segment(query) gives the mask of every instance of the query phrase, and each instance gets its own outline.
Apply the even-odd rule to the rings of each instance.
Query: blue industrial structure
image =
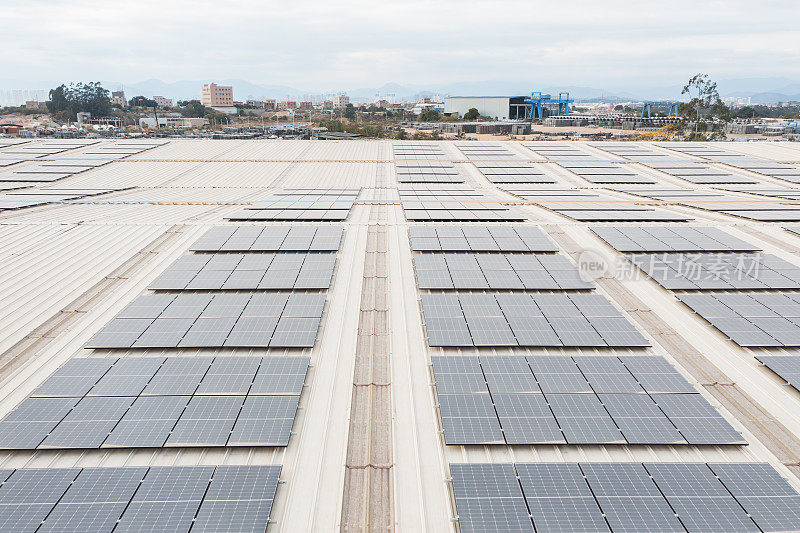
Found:
[[[561,115],[569,116],[569,104],[575,101],[569,97],[569,92],[560,92],[558,98],[554,98],[549,94],[542,94],[542,92],[532,92],[531,97],[525,99],[525,103],[530,103],[531,106],[528,118],[532,120],[544,118],[543,113],[545,107],[558,105],[558,114]]]
[[[650,102],[644,102],[641,117],[642,119],[646,118],[651,119],[651,107],[668,107],[669,109],[667,117],[673,117],[677,118],[678,114],[678,107],[681,102],[661,102],[654,101]]]

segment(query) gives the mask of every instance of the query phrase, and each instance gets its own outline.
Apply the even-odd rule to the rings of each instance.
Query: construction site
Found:
[[[301,531],[772,532],[800,532],[800,146],[795,143],[672,143],[653,135],[636,142],[504,141],[84,139],[0,139],[0,528],[0,532],[80,531],[291,532]]]

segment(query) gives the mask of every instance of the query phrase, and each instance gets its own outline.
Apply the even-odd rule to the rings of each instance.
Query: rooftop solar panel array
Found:
[[[209,446],[287,446],[309,361],[308,357],[241,357],[141,358],[72,358],[0,423],[0,449],[65,449]]]
[[[439,144],[431,142],[397,142],[392,145],[395,160],[424,160],[428,159],[432,160],[445,159],[445,154],[442,148]]]
[[[519,156],[505,147],[495,143],[471,142],[458,142],[454,144],[472,161],[489,160],[521,160]]]
[[[418,287],[422,289],[444,289],[541,290],[563,290],[592,289],[594,285],[581,279],[577,268],[564,257],[559,255],[480,253],[482,254],[457,253],[439,254],[414,254],[414,264]]]
[[[707,194],[702,196],[698,195],[694,197],[686,196],[672,200],[675,203],[688,207],[726,214],[758,221],[800,221],[800,204],[796,204],[786,200],[772,200],[757,198],[747,198],[738,196],[717,194]]]
[[[244,254],[228,253],[197,253],[181,257],[148,287],[152,290],[257,290],[326,289],[330,286],[336,259],[336,253],[248,253]]]
[[[632,262],[665,288],[675,290],[719,290],[800,289],[800,268],[771,254],[753,253],[691,253],[693,254],[679,253],[675,254],[637,254],[630,256]]]
[[[737,252],[758,251],[760,249],[719,229],[710,227],[686,227],[674,228],[667,226],[652,226],[646,227],[624,226],[598,226],[590,228],[593,232],[615,249],[621,252]]]
[[[707,165],[700,165],[690,162],[677,163],[658,162],[656,163],[648,163],[649,166],[671,175],[696,184],[753,184],[758,183],[758,181],[731,173],[732,172],[719,168],[711,167]]]
[[[339,250],[343,231],[342,226],[302,226],[282,225],[278,226],[217,226],[210,229],[190,247],[192,251],[203,252],[302,252],[311,251],[318,252]]]
[[[744,347],[800,346],[800,293],[773,292],[769,293],[711,293],[699,294],[680,293],[676,296],[688,306],[737,344]]]
[[[718,193],[702,190],[697,190],[681,188],[646,188],[619,186],[609,187],[609,189],[624,193],[649,199],[672,203],[678,203],[685,200],[698,200],[711,199],[722,196]]]
[[[263,465],[231,466],[180,466],[17,469],[0,476],[0,531],[16,532],[33,531],[184,531],[231,531],[254,533],[266,531],[281,470],[281,466]]]
[[[416,221],[525,221],[524,217],[500,203],[482,195],[473,190],[463,189],[430,191],[430,189],[404,189],[399,191],[401,201],[406,219]]]
[[[44,205],[56,202],[86,198],[129,189],[130,188],[93,188],[89,189],[75,188],[20,188],[11,192],[0,193],[0,211],[17,209]]]
[[[399,160],[395,162],[398,182],[403,183],[463,183],[464,181],[458,171],[452,163],[444,161],[417,160]]]
[[[539,189],[507,187],[506,191],[566,217],[581,221],[674,221],[679,222],[691,220],[691,218],[684,216],[638,204],[632,201],[622,200],[577,189]]]
[[[576,145],[568,143],[540,142],[522,142],[523,145],[538,154],[552,161],[600,161],[599,157],[582,149]]]
[[[630,169],[628,165],[618,165],[611,163],[595,162],[597,163],[587,162],[559,162],[561,166],[580,176],[591,183],[600,184],[626,184],[630,183],[645,184],[654,184],[658,182],[654,179],[640,174]]]
[[[39,159],[71,150],[82,148],[101,142],[97,140],[81,139],[54,139],[35,142],[16,143],[5,147],[2,152],[3,157],[9,156],[14,158],[27,159]]]
[[[199,347],[313,347],[321,319],[326,298],[325,294],[239,292],[232,294],[187,293],[177,294],[147,294],[139,297],[121,312],[87,343],[86,348],[166,348]]]
[[[632,326],[611,303],[599,294],[505,294],[499,293],[477,294],[460,293],[456,294],[427,294],[421,295],[429,346],[595,346],[649,346],[649,342]]]
[[[664,161],[674,157],[669,154],[657,151],[649,147],[638,144],[630,143],[623,143],[603,142],[601,143],[592,143],[591,146],[611,153],[624,159],[641,162],[658,161]]]
[[[335,220],[345,220],[356,199],[360,193],[360,189],[284,189],[273,194],[272,198],[262,202],[257,202],[241,211],[230,216],[227,220],[236,221],[290,221],[307,220],[312,221]]]
[[[718,187],[718,189],[737,192],[741,192],[755,195],[792,200],[800,200],[800,189],[785,187],[764,188],[744,186],[728,186],[724,187]]]
[[[475,226],[452,227],[448,226],[435,227],[427,226],[411,226],[409,230],[412,251],[428,251],[435,252],[442,251],[485,252],[489,251],[506,252],[535,252],[539,253],[556,252],[557,248],[539,228],[532,226],[505,227]]]
[[[773,372],[779,376],[788,384],[800,392],[800,356],[794,355],[780,355],[776,356],[766,355],[759,355],[755,357]]]
[[[480,358],[464,356],[434,356],[432,360],[446,444],[452,445],[531,444],[666,444],[672,445],[699,444],[739,445],[747,443],[664,358],[652,356],[585,356],[572,358],[560,356],[485,356]]]
[[[450,467],[460,529],[465,532],[490,531],[507,531],[634,532],[648,531],[657,532],[703,532],[788,531],[800,529],[800,495],[767,463],[582,463],[472,463],[451,463]]]
[[[800,183],[800,167],[798,166],[780,163],[764,161],[754,162],[744,162],[735,161],[728,163],[732,166],[752,172],[760,174],[795,183]]]
[[[683,154],[692,156],[706,160],[722,162],[732,162],[754,159],[753,157],[729,151],[719,147],[719,143],[671,143],[669,144],[660,144],[661,147]]]
[[[483,162],[479,161],[474,163],[478,169],[487,179],[493,183],[532,183],[549,184],[556,183],[557,179],[552,175],[548,169],[523,162],[507,161],[499,161]]]
[[[0,182],[39,182],[41,183],[57,181],[75,174],[83,172],[109,163],[109,161],[100,161],[88,159],[72,159],[68,160],[42,160],[33,165],[24,166],[12,169],[11,173],[5,174],[0,174]],[[75,157],[84,157],[80,154],[75,154]]]

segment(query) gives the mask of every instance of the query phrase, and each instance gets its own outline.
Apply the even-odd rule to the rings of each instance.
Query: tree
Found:
[[[129,106],[146,107],[152,108],[157,107],[157,103],[153,100],[147,98],[143,96],[136,96],[129,100]]]
[[[691,99],[688,103],[681,104],[679,107],[679,113],[687,117],[693,112],[695,120],[695,132],[699,132],[700,115],[702,111],[712,119],[716,116],[723,120],[730,119],[729,110],[720,99],[716,83],[711,81],[710,77],[706,74],[697,74],[690,78],[680,94],[688,94]]]
[[[464,120],[470,121],[474,121],[475,120],[480,116],[478,111],[477,108],[470,108],[463,116]]]
[[[49,92],[50,100],[47,104],[48,110],[55,116],[68,120],[75,120],[78,112],[87,112],[96,117],[109,115],[111,103],[108,91],[102,87],[99,82],[91,82],[66,85],[62,84]]]
[[[344,115],[345,118],[349,120],[355,120],[356,118],[356,113],[353,104],[348,103],[345,108]]]
[[[196,100],[192,100],[187,102],[186,102],[181,112],[183,116],[193,118],[202,118],[206,116],[209,112],[213,111],[213,110],[204,106],[200,101]]]
[[[419,121],[424,122],[434,122],[438,121],[440,117],[439,113],[436,110],[430,109],[422,112],[419,116]]]
[[[62,111],[70,110],[70,104],[67,98],[67,86],[63,84],[49,91],[49,100],[46,104],[48,110],[52,115]]]

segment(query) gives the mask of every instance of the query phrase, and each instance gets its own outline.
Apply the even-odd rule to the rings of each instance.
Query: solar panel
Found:
[[[681,463],[646,463],[645,466],[671,506],[689,530],[716,531],[760,531],[737,502],[715,476],[713,472],[704,464]]]
[[[459,524],[462,531],[476,532],[481,531],[533,531],[533,526],[518,482],[512,464],[451,464],[450,469],[458,514]]]
[[[422,295],[422,301],[429,344],[433,346],[497,345],[544,346],[645,346],[649,343],[635,329],[607,300],[598,294],[562,295],[537,294],[533,295],[522,295],[511,304],[506,295],[489,293],[481,295],[479,300],[472,295],[462,293],[455,294],[451,304],[445,307],[438,307],[431,295]],[[498,302],[507,302],[501,311]],[[609,318],[620,319],[612,324],[608,322]],[[472,301],[481,301],[477,306],[469,305]],[[545,319],[535,320],[542,316],[543,310]],[[506,326],[502,321],[505,317]]]
[[[536,226],[522,226],[514,228],[506,227],[489,227],[471,226],[457,227],[443,226],[439,227],[423,226],[413,226],[409,228],[412,250],[419,251],[464,251],[485,252],[489,251],[508,252],[533,252],[546,253],[558,251],[557,249],[543,232]]]
[[[591,228],[593,232],[615,249],[621,252],[707,252],[758,251],[758,248],[716,228],[704,227],[692,227],[672,228],[665,226],[633,227],[618,227],[605,226]]]
[[[800,325],[795,323],[800,316],[800,301],[794,293],[774,292],[770,293],[731,293],[677,294],[679,299],[737,344],[741,346],[800,346]]]
[[[534,525],[537,531],[575,531],[596,532],[609,530],[601,511],[590,491],[576,463],[516,463],[516,468],[525,498],[532,513]]]
[[[504,289],[545,289],[562,290],[591,289],[594,285],[581,279],[577,268],[561,256],[543,256],[540,260],[536,255],[484,254],[422,254],[414,256],[414,263],[419,289],[466,289],[487,288],[499,290]]]
[[[568,442],[618,444],[744,444],[741,437],[664,358],[655,356],[628,356],[621,358],[610,356],[483,356],[479,358],[460,356],[433,356],[432,360],[446,443],[451,444],[490,444],[500,442],[498,428],[492,419],[497,417],[506,444],[550,444]],[[646,388],[652,383],[653,390]]]
[[[786,531],[796,529],[797,508],[788,507],[799,495],[768,465],[759,463],[598,463],[496,463],[449,464],[461,527],[485,530],[532,530],[524,520],[524,514],[514,510],[528,505],[536,531],[627,531],[634,532],[721,531]],[[756,496],[744,495],[752,486],[770,488]],[[508,512],[507,523],[497,516]],[[754,510],[745,512],[742,502]],[[729,491],[728,484],[742,489]]]
[[[82,373],[88,376],[69,376],[72,380],[94,380],[93,366],[119,378],[130,378],[138,392],[129,396],[114,395],[96,396],[91,392],[83,397],[30,397],[0,423],[0,448],[13,449],[60,448],[161,447],[165,445],[207,446],[286,446],[309,362],[309,357],[261,357],[126,358],[118,359],[89,358],[72,360],[49,379],[64,378],[64,374]],[[146,376],[156,373],[145,387],[135,378]],[[227,442],[231,433],[238,439]],[[267,436],[257,440],[254,435]]]
[[[88,348],[152,348],[244,346],[303,347],[313,346],[326,298],[325,294],[276,293],[272,294],[183,294],[144,295],[138,298],[87,343]],[[264,317],[266,313],[276,321],[250,320],[256,317]],[[140,315],[149,315],[146,323]]]
[[[693,290],[796,289],[800,288],[800,268],[771,254],[753,253],[744,254],[718,253],[690,254],[681,253],[677,254],[635,254],[630,256],[630,260],[666,289],[681,290]]]

